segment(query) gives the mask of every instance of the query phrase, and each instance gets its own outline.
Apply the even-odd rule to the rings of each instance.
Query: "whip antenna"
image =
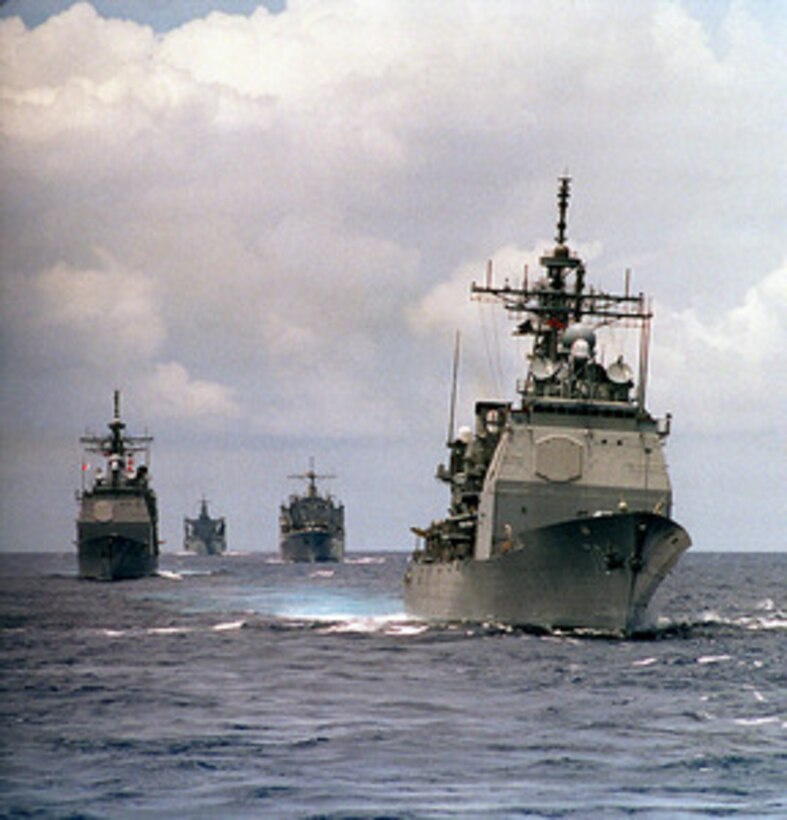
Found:
[[[455,415],[457,391],[457,384],[460,349],[460,331],[456,330],[453,359],[451,395],[447,443],[450,445],[454,438]]]

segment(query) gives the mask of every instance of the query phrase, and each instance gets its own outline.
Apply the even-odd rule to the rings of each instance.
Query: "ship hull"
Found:
[[[280,544],[280,552],[283,561],[292,562],[339,562],[343,560],[344,554],[344,540],[326,531],[308,530],[283,535]]]
[[[628,636],[648,628],[648,608],[655,590],[691,542],[685,530],[671,519],[651,513],[621,513],[589,518],[585,517],[525,532],[521,547],[487,560],[411,561],[405,576],[405,606],[410,615],[437,621],[491,622],[549,630],[586,630]]]
[[[198,538],[189,538],[184,543],[184,547],[185,551],[198,555],[207,555],[214,556],[223,554],[226,550],[226,543],[222,540],[217,539],[208,541]]]
[[[157,574],[158,566],[158,557],[152,544],[148,542],[126,537],[119,534],[109,534],[79,541],[78,547],[78,562],[79,576],[84,579],[110,581],[138,578]]]

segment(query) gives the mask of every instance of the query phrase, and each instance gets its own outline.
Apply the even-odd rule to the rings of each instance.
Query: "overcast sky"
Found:
[[[675,418],[668,447],[677,519],[688,527],[698,550],[784,549],[787,511],[787,53],[787,5],[767,1],[713,2],[326,0],[279,3],[20,0],[0,5],[1,240],[0,549],[72,550],[80,469],[79,435],[104,430],[119,386],[130,431],[154,434],[153,473],[167,550],[181,549],[183,515],[194,514],[203,494],[227,520],[231,550],[276,550],[278,504],[299,485],[286,476],[305,470],[311,455],[347,508],[348,551],[411,548],[410,527],[443,515],[449,499],[433,472],[444,456],[453,334],[461,328],[463,340],[458,423],[468,423],[477,398],[511,398],[525,362],[504,315],[468,300],[469,287],[492,258],[497,276],[518,276],[554,238],[556,178],[568,169],[574,180],[567,234],[588,264],[588,282],[615,289],[631,267],[634,287],[654,296],[656,315],[649,395],[651,411]]]

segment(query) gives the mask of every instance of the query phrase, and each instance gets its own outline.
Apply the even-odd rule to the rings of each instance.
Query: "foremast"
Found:
[[[306,497],[311,498],[319,497],[319,493],[317,485],[317,480],[325,480],[337,478],[334,474],[319,474],[315,472],[314,465],[314,459],[310,457],[310,464],[309,469],[306,473],[289,475],[288,478],[293,480],[298,479],[308,481]],[[330,500],[330,495],[326,493],[326,498]]]
[[[120,408],[120,391],[116,389],[114,393],[114,413],[112,421],[108,423],[110,434],[105,436],[89,435],[80,437],[84,452],[99,454],[106,460],[107,476],[99,469],[96,474],[96,483],[94,489],[99,487],[117,489],[126,486],[132,478],[137,483],[146,481],[150,460],[150,446],[154,439],[151,435],[134,436],[124,433],[126,426],[121,417]],[[135,464],[135,453],[144,453],[144,462],[141,466]],[[88,465],[83,463],[83,482]]]
[[[471,283],[471,297],[478,299],[493,299],[500,302],[517,322],[513,335],[534,337],[527,376],[516,385],[524,404],[541,397],[565,400],[631,402],[644,414],[648,351],[652,313],[650,302],[641,292],[633,296],[629,291],[629,274],[627,270],[624,294],[616,294],[585,287],[586,268],[582,260],[570,251],[567,242],[567,214],[570,195],[570,177],[559,178],[556,246],[539,260],[546,274],[531,285],[526,270],[521,287],[512,287],[508,281],[501,287],[493,284],[490,265],[484,284]],[[597,359],[595,330],[613,324],[640,329],[638,388],[635,397],[631,398],[632,370],[621,357],[605,368]]]

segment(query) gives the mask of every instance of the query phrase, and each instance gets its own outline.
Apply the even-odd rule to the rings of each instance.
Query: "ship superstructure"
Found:
[[[157,572],[159,551],[157,498],[150,484],[149,461],[152,436],[127,436],[120,414],[120,391],[114,392],[114,416],[109,425],[109,436],[88,435],[80,438],[85,454],[100,455],[106,466],[97,468],[91,476],[91,466],[85,457],[82,466],[82,489],[77,495],[79,506],[77,525],[78,570],[81,578],[110,581],[151,575]]]
[[[184,518],[184,550],[198,555],[219,555],[225,552],[227,548],[226,533],[226,522],[224,517],[212,518],[209,513],[207,500],[203,498],[200,505],[200,511],[197,518]]]
[[[336,477],[332,475],[320,475],[315,472],[312,459],[309,471],[303,474],[292,475],[288,478],[308,481],[305,494],[292,494],[287,503],[280,506],[280,551],[282,560],[290,562],[311,562],[342,561],[344,557],[345,543],[344,506],[328,493],[322,493],[318,490],[317,481]]]
[[[545,274],[531,285],[526,272],[522,286],[495,286],[489,269],[485,283],[471,286],[473,298],[501,302],[516,324],[515,335],[532,338],[527,376],[517,384],[518,402],[478,401],[475,407],[475,429],[463,428],[449,442],[450,460],[438,468],[438,476],[451,490],[449,515],[425,528],[413,528],[421,540],[405,575],[405,604],[412,614],[438,620],[492,621],[548,629],[589,629],[628,635],[648,626],[648,607],[655,590],[691,542],[685,530],[670,518],[673,498],[662,446],[669,432],[670,417],[658,421],[646,411],[645,396],[652,310],[644,294],[630,294],[628,272],[623,294],[613,294],[585,286],[586,266],[567,246],[566,225],[570,179],[562,177],[558,197],[559,215],[555,248],[539,260]],[[601,339],[611,326],[639,332],[638,380],[622,354],[605,363]]]

